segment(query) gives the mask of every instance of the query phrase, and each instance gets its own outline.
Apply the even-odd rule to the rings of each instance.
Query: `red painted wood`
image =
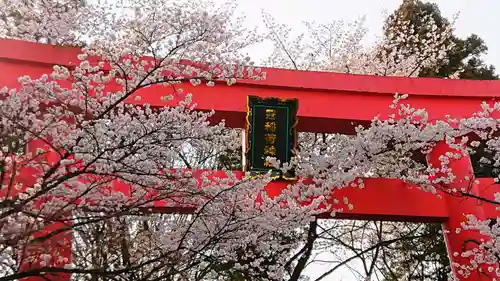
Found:
[[[274,69],[263,69],[267,74],[267,79],[263,81],[255,81],[243,80],[232,86],[219,85],[215,87],[182,85],[185,92],[192,92],[199,110],[217,110],[215,120],[226,119],[229,126],[243,128],[246,109],[246,99],[247,95],[273,96],[285,98],[292,97],[299,99],[299,131],[353,133],[353,122],[365,124],[377,114],[385,115],[391,112],[389,106],[395,92],[411,94],[409,101],[415,107],[426,108],[431,119],[440,119],[447,114],[457,117],[467,116],[480,109],[479,104],[485,99],[489,100],[500,93],[500,81],[447,80],[430,78],[418,78],[387,77]],[[54,64],[68,65],[77,62],[76,56],[80,50],[72,48],[64,48],[19,41],[0,39],[0,85],[15,87],[17,78],[22,75],[30,75],[36,77],[48,72]],[[140,104],[149,103],[156,106],[166,105],[160,98],[172,93],[172,89],[160,86],[153,86],[141,91],[142,100],[138,101],[132,99],[128,102]]]
[[[406,221],[435,221],[440,222],[445,221],[449,214],[447,208],[446,201],[430,193],[423,192],[415,186],[396,179],[364,179],[364,187],[361,189],[348,186],[346,187],[333,189],[332,198],[341,201],[337,204],[334,204],[333,209],[343,208],[343,211],[337,213],[338,218],[346,218],[369,219],[373,220],[380,219]],[[293,181],[273,181],[265,187],[266,193],[272,198],[280,194],[289,184],[293,184]],[[157,201],[154,205],[159,211],[164,210],[165,212],[178,211],[184,207],[188,213],[192,206],[183,206],[171,201]],[[224,171],[217,171],[211,173],[211,177],[226,178]],[[128,189],[127,185],[123,183],[117,183],[117,190],[124,191]],[[342,202],[344,197],[348,197],[349,203],[353,204],[354,208],[350,211],[347,205]],[[201,174],[205,170],[193,171],[193,176],[199,179]],[[243,172],[234,171],[238,178],[243,178]],[[329,217],[331,213],[325,213],[325,217]]]
[[[269,75],[265,81],[246,81],[247,84],[261,85],[273,87],[298,88],[312,90],[333,90],[347,92],[359,92],[387,94],[392,95],[396,92],[428,96],[435,96],[439,97],[446,96],[453,98],[460,97],[475,97],[492,98],[497,97],[500,90],[500,81],[460,80],[447,80],[432,78],[420,78],[390,77],[366,75],[353,75],[337,73],[262,68]],[[68,65],[77,63],[76,55],[82,52],[76,48],[55,46],[8,39],[0,39],[0,59],[6,59],[31,63]]]
[[[479,195],[483,198],[493,201],[495,201],[495,193],[500,192],[500,184],[496,183],[493,178],[481,178],[477,180],[479,180],[479,184],[475,184],[475,188],[479,191]],[[485,217],[489,219],[495,219],[499,216],[499,212],[497,209],[500,205],[496,204],[492,204],[484,202],[481,202],[480,204],[484,212]]]
[[[449,214],[448,219],[444,222],[443,227],[445,231],[445,239],[449,256],[452,263],[452,269],[455,275],[463,280],[491,280],[491,277],[486,276],[478,270],[474,271],[466,278],[459,274],[457,268],[453,266],[453,263],[464,264],[469,264],[469,260],[459,255],[466,250],[470,250],[477,247],[475,243],[466,242],[471,240],[480,241],[488,238],[482,235],[478,231],[462,229],[462,223],[466,222],[466,215],[470,214],[476,216],[480,221],[485,219],[484,212],[479,201],[476,199],[453,196],[444,196],[447,202]],[[453,193],[453,189],[460,190],[469,190],[470,185],[473,180],[473,171],[470,157],[463,157],[460,159],[450,159],[448,166],[456,176],[455,181],[443,188]],[[441,167],[441,162],[438,158],[448,152],[457,153],[451,149],[446,143],[442,142],[437,144],[429,156],[428,162],[434,167]],[[469,192],[476,195],[480,195],[477,186],[473,185]],[[481,266],[480,269],[487,273],[487,266]]]
[[[26,256],[25,259],[21,265],[21,271],[26,271],[49,267],[61,268],[72,262],[72,231],[63,231],[49,239],[30,245],[25,251]],[[44,281],[48,280],[61,281],[67,281],[71,280],[71,273],[58,272],[56,273],[44,273],[43,277],[37,276],[22,278],[23,281]],[[57,222],[46,226],[44,230],[34,235],[34,237],[42,237],[61,230],[62,229],[66,229],[72,225],[66,222],[64,223]],[[53,259],[45,261],[48,263],[43,264],[42,261],[44,254],[48,254]],[[34,258],[34,263],[29,260],[30,258]]]

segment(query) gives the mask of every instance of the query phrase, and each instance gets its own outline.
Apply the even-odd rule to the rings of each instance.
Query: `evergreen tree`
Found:
[[[475,34],[471,34],[467,38],[463,39],[453,35],[450,39],[454,46],[447,53],[444,60],[434,67],[422,70],[419,74],[420,77],[448,77],[460,70],[459,79],[471,79],[494,80],[499,78],[495,71],[495,67],[491,65],[487,65],[481,58],[488,50],[483,39]],[[431,33],[427,26],[422,23],[429,17],[433,19],[438,30],[443,30],[451,22],[442,15],[437,5],[433,3],[429,3],[418,0],[403,0],[403,3],[386,20],[385,32],[386,36],[390,26],[392,30],[404,33],[409,32],[404,27],[401,21],[410,21],[411,24],[417,27],[422,27],[416,29],[420,37],[424,39],[426,35]],[[425,44],[425,40],[421,40],[418,44]],[[401,48],[406,48],[402,43]],[[399,25],[402,27],[393,29]]]

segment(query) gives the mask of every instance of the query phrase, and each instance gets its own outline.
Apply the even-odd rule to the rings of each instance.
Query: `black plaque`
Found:
[[[280,160],[281,163],[288,163],[293,156],[296,150],[297,136],[296,132],[298,103],[298,99],[261,98],[256,96],[249,96],[248,100],[246,138],[246,165],[245,170],[251,172],[252,175],[257,175],[261,173],[266,173],[271,170],[273,177],[290,180],[295,179],[295,174],[293,169],[284,173],[273,167],[270,163],[265,160],[267,156],[274,157]]]

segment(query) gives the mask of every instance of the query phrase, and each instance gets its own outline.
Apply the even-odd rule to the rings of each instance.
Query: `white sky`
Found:
[[[250,26],[262,25],[261,9],[274,16],[277,22],[286,24],[294,30],[300,31],[302,27],[302,22],[314,20],[319,23],[335,20],[353,21],[362,16],[367,17],[365,26],[369,29],[368,40],[372,40],[381,33],[383,18],[382,14],[384,10],[391,12],[401,4],[402,0],[296,0],[238,0],[239,10],[244,13]],[[462,38],[472,33],[478,34],[485,42],[489,49],[488,53],[484,58],[486,62],[500,68],[500,37],[494,33],[500,25],[500,0],[438,0],[429,2],[437,3],[443,15],[450,19],[455,14],[459,12],[459,17],[455,25],[455,33]],[[261,46],[252,50],[251,56],[255,62],[270,51],[270,46]]]

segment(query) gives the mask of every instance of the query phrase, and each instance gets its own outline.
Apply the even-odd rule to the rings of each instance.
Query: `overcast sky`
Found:
[[[319,23],[330,21],[334,19],[338,20],[353,21],[362,16],[366,16],[366,26],[369,30],[368,40],[374,40],[381,32],[384,10],[390,12],[399,6],[402,0],[298,0],[238,0],[240,11],[245,14],[249,25],[261,25],[261,9],[274,16],[279,23],[284,23],[295,30],[301,30],[301,22],[314,20]],[[497,30],[500,26],[500,0],[437,0],[429,2],[437,3],[444,16],[451,19],[454,14],[460,13],[455,25],[455,33],[462,37],[475,33],[485,40],[486,44],[489,48],[488,54],[484,57],[485,61],[500,68],[500,37]],[[253,50],[252,57],[255,61],[270,50],[264,46]]]

